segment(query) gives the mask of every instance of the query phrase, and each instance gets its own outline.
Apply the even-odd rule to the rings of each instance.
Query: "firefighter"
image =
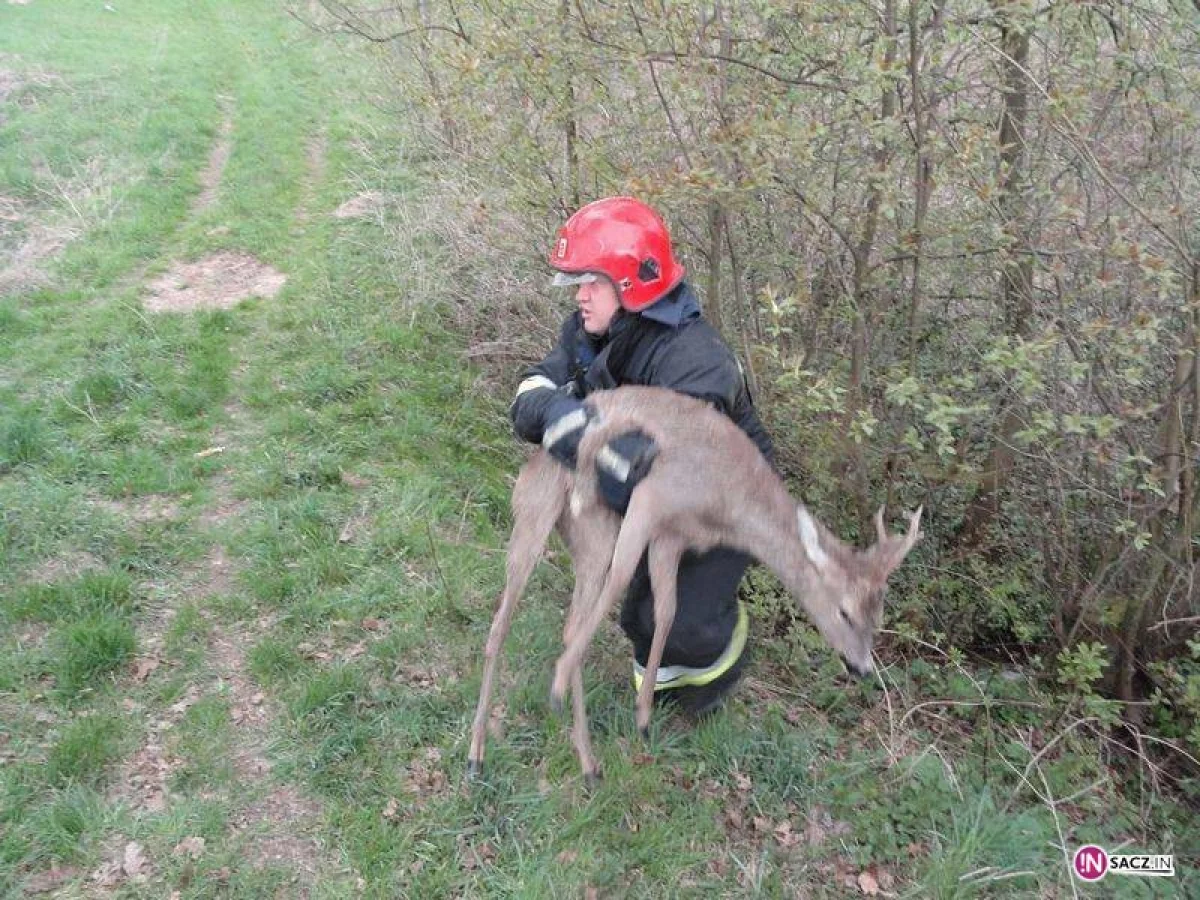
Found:
[[[574,288],[577,308],[564,321],[557,344],[542,361],[524,371],[510,413],[517,435],[528,442],[541,443],[556,460],[573,469],[578,446],[590,413],[583,401],[591,392],[633,384],[666,388],[704,400],[733,420],[774,465],[773,445],[755,410],[742,368],[733,352],[701,314],[698,300],[673,252],[669,232],[661,217],[647,205],[630,197],[611,197],[590,203],[572,215],[558,233],[549,257],[554,286]],[[738,587],[752,559],[737,550],[719,547],[704,553],[687,552],[679,565],[677,612],[658,673],[655,698],[669,698],[696,717],[718,708],[739,680],[747,663],[747,612],[738,599]],[[612,438],[597,474],[601,496],[610,507],[623,514],[637,483],[651,468],[656,449],[651,438],[638,430]],[[654,631],[652,590],[644,557],[623,601],[619,623],[633,645],[635,685],[639,685]]]

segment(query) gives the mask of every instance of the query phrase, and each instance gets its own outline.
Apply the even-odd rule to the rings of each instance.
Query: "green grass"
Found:
[[[382,92],[364,53],[315,40],[271,2],[125,2],[115,10],[75,1],[0,7],[0,65],[26,81],[0,123],[0,194],[19,202],[23,218],[6,242],[69,224],[73,239],[42,261],[42,278],[0,300],[0,715],[0,897],[17,897],[49,871],[62,869],[65,897],[105,891],[93,877],[135,841],[152,864],[144,880],[115,875],[119,897],[269,897],[612,896],[846,896],[860,872],[882,872],[897,897],[1067,896],[1058,835],[1174,852],[1185,873],[1176,885],[1108,885],[1136,896],[1196,886],[1186,809],[1137,792],[1137,766],[1126,779],[1094,732],[1067,736],[1021,780],[1032,753],[1067,725],[1053,699],[979,671],[971,679],[941,661],[899,657],[888,690],[848,684],[811,631],[787,641],[766,635],[774,610],[757,614],[755,679],[724,712],[696,726],[660,712],[648,746],[635,735],[626,645],[611,629],[599,638],[587,675],[593,737],[607,779],[590,794],[580,779],[565,720],[548,713],[547,694],[569,582],[562,560],[538,570],[505,652],[502,735],[490,738],[485,779],[468,789],[462,777],[485,637],[502,577],[510,479],[521,459],[504,416],[505,404],[464,361],[451,296],[395,264],[386,227],[327,215],[366,183],[423,213],[437,198],[402,152],[406,134],[373,99]],[[141,309],[142,286],[172,265],[222,249],[250,253],[289,276],[281,295],[216,312],[154,316]],[[211,209],[194,210],[211,147],[229,116],[232,149]],[[429,235],[413,236],[426,270],[454,272],[454,263]],[[257,857],[260,835],[292,848],[291,865]],[[168,789],[164,809],[146,802],[156,778]],[[932,698],[975,704],[916,709]],[[1054,809],[1034,788],[1072,801]],[[251,774],[246,760],[262,757],[270,771]]]
[[[55,647],[51,666],[57,687],[64,696],[73,699],[82,693],[94,691],[104,680],[132,657],[136,648],[136,638],[130,623],[112,614],[99,614],[89,616],[66,626],[55,635]]]
[[[61,787],[76,783],[93,784],[102,778],[108,766],[120,757],[120,744],[123,733],[121,722],[117,718],[106,716],[91,716],[73,723],[60,737],[48,754],[46,769],[46,779],[52,786]]]

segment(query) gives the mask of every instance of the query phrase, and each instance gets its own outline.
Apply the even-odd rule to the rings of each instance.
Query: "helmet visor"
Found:
[[[559,287],[565,287],[591,283],[595,282],[598,278],[597,274],[590,272],[571,273],[559,271],[554,276],[552,280],[552,286]]]

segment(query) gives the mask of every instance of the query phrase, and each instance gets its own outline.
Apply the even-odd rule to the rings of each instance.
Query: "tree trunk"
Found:
[[[729,253],[732,281],[738,321],[737,328],[741,345],[746,377],[752,394],[757,394],[758,382],[748,337],[747,326],[749,301],[745,294],[743,278],[743,268],[735,246],[733,232],[730,227],[727,214],[723,213],[724,233]]]
[[[915,371],[917,343],[916,336],[916,324],[921,304],[921,269],[924,238],[924,226],[931,189],[931,164],[928,158],[925,143],[925,114],[922,104],[920,61],[919,0],[909,0],[908,17],[909,41],[909,58],[908,65],[910,82],[912,131],[914,147],[914,213],[911,234],[912,268],[906,328],[907,332],[909,371]]]
[[[724,336],[724,326],[720,296],[720,265],[723,252],[724,214],[719,202],[714,200],[709,203],[709,264],[705,308],[705,315],[714,328]]]
[[[1185,432],[1184,426],[1190,382],[1192,396],[1196,391],[1194,380],[1197,376],[1198,348],[1197,316],[1200,311],[1200,264],[1193,264],[1185,335],[1178,352],[1160,431],[1160,450],[1164,465],[1165,500],[1150,524],[1152,556],[1143,586],[1126,611],[1120,632],[1114,688],[1117,698],[1127,702],[1135,699],[1133,684],[1137,666],[1152,654],[1146,645],[1151,616],[1162,580],[1171,565],[1187,566],[1194,534],[1194,474],[1196,438],[1200,432],[1194,407],[1190,429]],[[1169,546],[1163,546],[1169,534]]]
[[[1180,513],[1185,536],[1184,555],[1181,562],[1190,569],[1194,566],[1193,538],[1196,532],[1196,508],[1199,501],[1196,490],[1197,470],[1200,465],[1200,262],[1195,262],[1192,267],[1191,280],[1191,295],[1189,304],[1191,359],[1191,381],[1192,395],[1190,427],[1188,443],[1183,453],[1180,486]]]
[[[853,252],[854,267],[853,280],[854,302],[849,381],[845,408],[844,429],[846,437],[844,449],[849,484],[842,485],[855,499],[857,516],[864,533],[870,533],[871,513],[866,465],[861,443],[854,439],[854,425],[864,404],[864,393],[869,360],[868,327],[874,307],[874,294],[870,278],[870,262],[874,249],[883,199],[884,184],[892,150],[888,142],[880,139],[874,152],[875,172],[868,191],[861,234]],[[885,36],[884,65],[889,73],[894,67],[897,54],[896,0],[886,0],[883,25]],[[890,80],[882,90],[879,122],[895,117],[897,101],[894,84]]]
[[[720,290],[720,267],[728,232],[728,219],[722,200],[715,198],[709,202],[709,252],[708,297],[705,313],[715,329],[732,344],[731,337],[727,332]],[[728,123],[726,100],[727,90],[728,67],[724,61],[731,53],[731,35],[724,7],[721,2],[715,2],[712,15],[719,31],[719,43],[721,59],[718,63],[713,108],[720,126],[725,127]],[[735,285],[738,275],[735,270],[732,275]]]
[[[582,206],[581,193],[581,175],[578,154],[578,128],[576,116],[576,101],[574,83],[569,67],[564,79],[565,121],[565,147],[566,183],[567,195],[564,199],[568,201],[570,209],[575,210]],[[569,46],[567,39],[570,31],[571,0],[560,0],[560,20],[564,47]]]
[[[1001,25],[1003,88],[1003,110],[999,131],[1001,168],[1002,172],[999,202],[1008,251],[1001,265],[1000,286],[1006,334],[1020,338],[1026,338],[1031,330],[1033,310],[1033,261],[1030,232],[1033,226],[1029,209],[1026,135],[1028,111],[1028,82],[1024,72],[1029,60],[1030,34],[1028,23],[1013,23],[1008,17],[1007,4],[999,0],[997,9]],[[959,542],[969,547],[978,545],[998,513],[1001,497],[1011,477],[1015,459],[1012,447],[1013,437],[1022,425],[1016,409],[1016,398],[1009,392],[1001,400],[998,432],[981,473],[977,490],[965,513]]]

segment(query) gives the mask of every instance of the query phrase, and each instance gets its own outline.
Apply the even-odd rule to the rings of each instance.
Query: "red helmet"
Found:
[[[673,257],[669,232],[662,219],[646,204],[630,197],[612,197],[592,202],[574,213],[560,230],[549,258],[549,265],[570,276],[597,273],[607,276],[617,287],[621,305],[630,312],[638,312],[650,306],[674,288],[684,277],[684,268]],[[562,284],[575,283],[571,278],[558,276],[555,283]]]

